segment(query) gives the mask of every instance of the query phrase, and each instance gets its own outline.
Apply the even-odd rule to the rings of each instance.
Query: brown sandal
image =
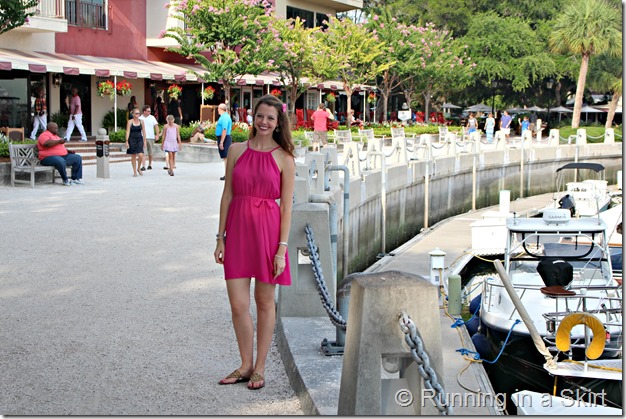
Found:
[[[264,387],[265,387],[265,382],[264,377],[259,374],[255,372],[252,375],[249,379],[249,381],[247,387],[250,390],[258,390]],[[255,384],[259,384],[261,385],[255,386]]]
[[[247,382],[251,379],[248,377],[243,376],[239,370],[235,370],[227,376],[221,380],[219,382],[220,385],[228,385],[235,384],[243,382]],[[232,382],[225,382],[225,380],[228,380],[233,378],[237,379],[236,380]]]

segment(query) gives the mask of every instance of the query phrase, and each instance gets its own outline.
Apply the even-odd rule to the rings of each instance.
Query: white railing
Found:
[[[28,12],[34,12],[36,16],[40,17],[59,18],[65,19],[65,0],[40,0],[38,5],[33,7],[28,10]]]

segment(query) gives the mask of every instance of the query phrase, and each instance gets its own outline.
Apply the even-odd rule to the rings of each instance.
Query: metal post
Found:
[[[428,222],[429,212],[429,187],[430,165],[430,157],[426,161],[426,170],[424,186],[424,229],[428,228],[429,220]]]
[[[114,106],[113,110],[114,116],[114,132],[117,132],[118,128],[117,119],[117,95],[116,88],[114,88],[114,93],[113,91],[114,97]],[[117,77],[118,76],[114,75],[114,86],[117,86]]]
[[[524,139],[522,138],[521,148],[520,167],[520,198],[524,198]]]
[[[382,255],[386,255],[386,184],[387,180],[386,167],[386,160],[381,146],[380,156],[381,154],[381,180],[382,186],[381,197],[382,215],[381,238]]]
[[[476,192],[477,188],[476,171],[476,153],[473,154],[472,169],[472,210],[476,210]]]

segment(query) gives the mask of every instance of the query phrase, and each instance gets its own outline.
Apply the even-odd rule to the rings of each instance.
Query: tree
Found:
[[[509,84],[513,92],[520,92],[531,86],[534,82],[543,80],[555,73],[555,66],[551,56],[546,51],[545,44],[539,40],[536,33],[524,19],[513,17],[501,17],[492,11],[475,16],[471,23],[467,35],[462,39],[469,47],[469,53],[476,62],[475,74],[477,81],[488,91],[491,87],[491,82],[497,80],[502,84]]]
[[[550,39],[550,45],[553,51],[570,53],[581,57],[581,62],[577,85],[572,123],[572,128],[578,128],[580,123],[580,117],[590,57],[593,55],[607,53],[614,55],[621,53],[621,14],[619,9],[602,0],[574,0],[563,12],[556,21],[553,33]]]
[[[4,33],[12,29],[22,26],[28,21],[28,17],[33,16],[36,12],[33,10],[28,12],[28,9],[33,8],[38,5],[38,0],[3,0],[0,4],[0,34]]]
[[[363,24],[357,24],[347,17],[342,20],[329,16],[328,28],[320,34],[322,42],[329,54],[329,58],[334,61],[337,70],[337,75],[343,84],[343,88],[347,96],[347,112],[351,112],[351,97],[356,85],[370,83],[390,65],[381,57],[384,53],[384,44],[373,37]]]
[[[406,75],[403,79],[403,88],[407,101],[411,102],[413,94],[419,93],[423,97],[425,114],[428,118],[431,99],[439,95],[447,95],[450,91],[461,88],[473,81],[472,77],[473,71],[476,65],[468,55],[466,46],[455,40],[447,30],[440,30],[430,23],[416,29],[414,54],[418,55],[417,65],[407,71]]]
[[[309,87],[300,81],[306,77],[313,83],[320,74],[320,67],[315,65],[322,55],[316,34],[320,28],[306,28],[303,21],[299,17],[295,19],[286,19],[274,17],[271,21],[270,28],[274,35],[274,39],[277,43],[272,71],[279,72],[279,78],[287,91],[289,100],[290,114],[294,115],[296,101]],[[317,67],[317,71],[313,70]]]
[[[195,74],[206,82],[222,82],[227,103],[230,103],[230,89],[246,74],[258,75],[272,67],[275,54],[273,35],[268,29],[268,25],[271,9],[265,0],[174,0],[168,6],[173,9],[173,16],[185,23],[183,27],[168,28],[162,36],[175,39],[179,45],[167,49],[194,60],[204,68],[205,72]]]
[[[609,106],[605,127],[611,129],[618,102],[622,96],[622,75],[623,71],[621,55],[620,57],[603,54],[595,59],[590,63],[589,84],[590,88],[599,91],[610,92],[612,96]]]

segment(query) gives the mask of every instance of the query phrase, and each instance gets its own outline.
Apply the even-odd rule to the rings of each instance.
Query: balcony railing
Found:
[[[86,0],[65,0],[65,7],[66,17],[68,24],[83,27],[102,29],[107,29],[107,19],[105,5]]]
[[[38,5],[28,9],[28,12],[34,12],[34,15],[40,17],[55,18],[59,18],[63,19],[65,15],[65,0],[40,0]]]

